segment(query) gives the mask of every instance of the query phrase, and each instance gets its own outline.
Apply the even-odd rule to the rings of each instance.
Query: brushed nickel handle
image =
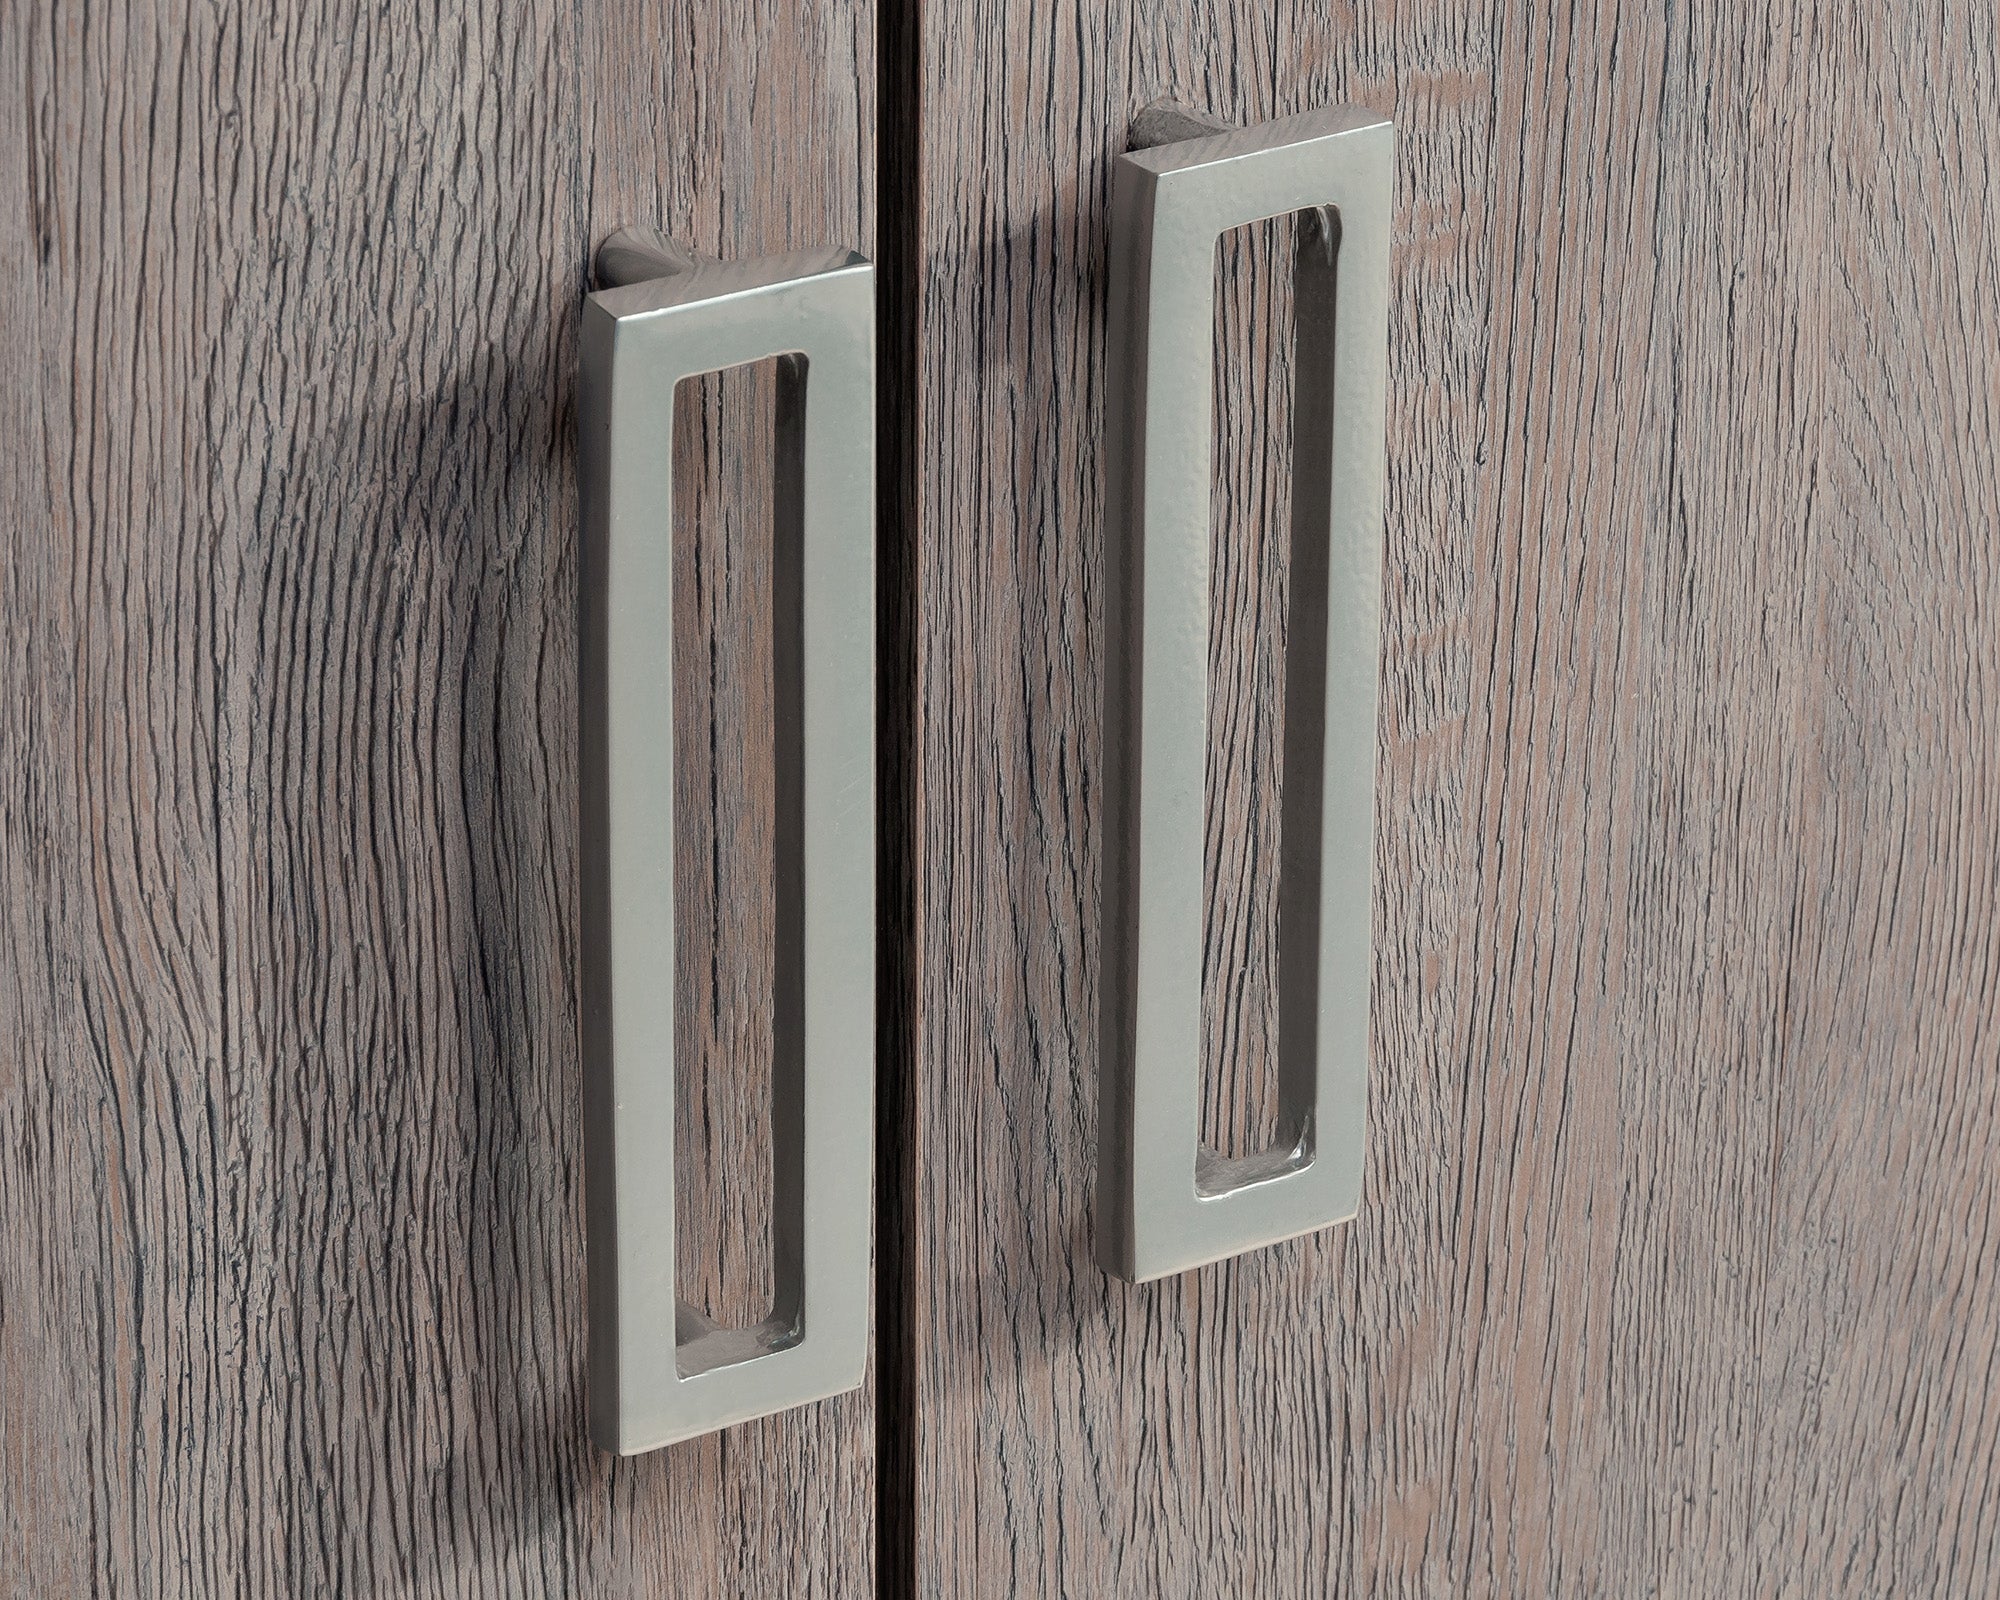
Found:
[[[853,1388],[862,1380],[868,1336],[874,1056],[874,318],[872,265],[849,250],[722,263],[698,260],[650,229],[624,229],[604,243],[582,326],[579,425],[580,510],[581,1038],[584,1087],[591,1429],[601,1447],[628,1455]],[[672,555],[672,408],[682,378],[779,357],[774,556],[778,915],[773,1076],[774,1312],[753,1329],[720,1329],[675,1297]]]
[[[1235,130],[1166,103],[1141,112],[1113,179],[1108,363],[1104,751],[1106,789],[1096,1244],[1101,1266],[1132,1281],[1161,1277],[1348,1218],[1360,1200],[1369,1044],[1370,933],[1393,125],[1370,112],[1336,108]],[[1279,905],[1279,1138],[1271,1151],[1231,1160],[1201,1146],[1199,1124],[1212,399],[1214,249],[1224,231],[1287,213],[1298,217],[1291,587]]]

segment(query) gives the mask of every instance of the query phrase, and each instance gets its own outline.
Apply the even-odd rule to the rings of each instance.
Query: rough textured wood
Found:
[[[774,1289],[770,1231],[772,1186],[771,1110],[775,959],[775,770],[769,734],[774,716],[772,569],[773,451],[758,448],[775,430],[776,363],[770,361],[684,380],[676,396],[675,588],[678,629],[674,638],[676,814],[703,819],[688,848],[676,851],[676,1037],[677,1287],[681,1298],[725,1325],[752,1326],[770,1313]]]
[[[1289,591],[1293,358],[1290,284],[1297,259],[1292,218],[1284,217],[1232,230],[1217,244],[1211,510],[1210,742],[1204,827],[1204,903],[1215,908],[1204,929],[1201,1139],[1222,1154],[1242,1157],[1274,1147],[1280,1136],[1277,1072],[1277,900],[1285,704],[1283,689]]]
[[[873,1422],[868,1392],[623,1464],[584,1439],[575,1001],[573,335],[590,243],[621,220],[656,220],[709,252],[871,242],[873,13],[863,0],[695,3],[203,7],[122,0],[108,6],[9,6],[0,25],[0,531],[0,1593],[27,1595],[866,1593],[874,1566]],[[754,548],[732,567],[727,546],[754,519],[713,529],[727,574],[685,614],[680,646],[715,669],[677,718],[683,744],[760,693]],[[716,1136],[737,1138],[759,1020],[750,990],[723,990],[684,1023],[718,1050]],[[751,752],[719,762],[712,793],[724,845],[752,846],[769,787]],[[735,955],[757,952],[757,913],[731,878],[705,885]],[[712,1280],[733,1282],[760,1219],[745,1212]]]
[[[920,470],[911,585],[919,682],[909,1299],[913,1588],[925,1594],[1981,1594],[2000,1586],[2000,614],[1995,614],[2000,374],[2000,49],[1990,11],[1707,1],[1664,7],[963,0],[923,15]],[[1354,99],[1395,114],[1401,130],[1379,824],[1372,1165],[1354,1225],[1143,1290],[1108,1283],[1091,1264],[1103,265],[1106,164],[1132,111],[1162,92],[1235,119]],[[1235,870],[1216,873],[1220,921],[1258,917]]]

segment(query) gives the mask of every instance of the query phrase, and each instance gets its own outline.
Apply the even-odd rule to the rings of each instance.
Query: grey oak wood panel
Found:
[[[590,244],[622,220],[656,221],[717,254],[872,241],[874,18],[865,0],[345,6],[305,0],[248,8],[119,1],[9,7],[0,23],[0,531],[0,1592],[15,1594],[865,1594],[872,1586],[874,1425],[870,1392],[615,1465],[586,1443],[575,1016],[574,333]],[[675,641],[691,687],[673,722],[691,769],[683,816],[716,832],[679,887],[753,981],[692,987],[683,1042],[712,1051],[717,1071],[684,1136],[722,1242],[692,1276],[712,1304],[753,1292],[761,1214],[718,1177],[758,1117],[756,961],[768,959],[750,862],[767,839],[769,794],[752,723],[769,680],[752,451],[728,439],[754,412],[754,387],[722,385],[682,436],[714,484],[695,519],[710,546]]]
[[[1271,1148],[1280,1137],[1277,1079],[1277,857],[1286,702],[1283,687],[1289,592],[1293,354],[1290,286],[1296,255],[1291,217],[1235,229],[1218,244],[1214,320],[1215,364],[1211,515],[1210,741],[1204,833],[1204,903],[1215,908],[1205,923],[1201,1055],[1206,1065],[1199,1128],[1202,1142],[1226,1155],[1243,1156]]]
[[[898,1342],[911,1363],[909,1587],[924,1594],[1988,1593],[2000,1586],[2000,634],[1994,432],[2000,404],[2000,45],[1990,11],[1707,1],[1663,7],[966,0],[922,13],[920,386],[908,583],[916,674],[907,1281]],[[1359,100],[1399,120],[1370,1178],[1352,1226],[1143,1289],[1107,1282],[1091,1263],[1102,382],[1106,168],[1132,112],[1161,92],[1236,119]],[[1272,846],[1243,808],[1211,840],[1211,1045],[1267,1027],[1268,988],[1215,982],[1264,915],[1244,867]],[[1210,775],[1277,771],[1243,707],[1278,716],[1255,648],[1215,648],[1229,739]],[[1282,562],[1246,546],[1225,626],[1239,628],[1283,591]],[[1220,1119],[1243,1095],[1241,1063],[1214,1063]]]

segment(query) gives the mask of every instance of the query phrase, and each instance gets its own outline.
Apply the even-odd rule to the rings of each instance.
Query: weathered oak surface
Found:
[[[2000,477],[2000,50],[1990,9],[1757,3],[1317,6],[1294,0],[964,0],[923,10],[917,515],[906,568],[916,661],[914,1057],[907,1320],[891,1334],[912,1362],[912,1587],[925,1595],[1983,1594],[2000,1588]],[[1097,971],[1099,596],[1106,168],[1132,112],[1161,93],[1235,119],[1352,99],[1399,122],[1370,1179],[1353,1226],[1142,1290],[1106,1282],[1088,1250]],[[1266,871],[1277,813],[1269,647],[1219,643],[1208,1024],[1212,1049],[1243,1049],[1269,1027]],[[1232,522],[1216,587],[1230,630],[1270,612],[1284,588],[1273,518]],[[1212,1124],[1254,1113],[1240,1060],[1216,1063]],[[1260,327],[1253,284],[1230,314]]]
[[[883,705],[906,837],[886,851],[891,1253],[882,1495],[893,1574],[926,1594],[1990,1593],[2000,1585],[2000,470],[2000,41],[1988,12],[1956,3],[1904,17],[1784,3],[1605,8],[1227,0],[892,0],[890,339],[909,370],[885,370],[886,511]],[[616,1466],[584,1441],[574,1025],[572,328],[589,244],[616,222],[652,219],[717,254],[872,239],[874,17],[861,2],[208,8],[120,1],[7,10],[0,41],[0,737],[0,1593],[869,1593],[878,1474],[872,1391]],[[1370,1191],[1353,1227],[1138,1291],[1091,1265],[1104,197],[1130,112],[1161,93],[1243,120],[1352,98],[1400,123]],[[710,481],[686,522],[681,809],[717,830],[682,857],[682,914],[723,941],[706,984],[689,941],[683,1045],[716,1064],[687,1105],[689,1288],[722,1312],[751,1314],[762,1282],[769,772],[755,737],[770,683],[755,383],[721,383],[680,436]],[[1225,261],[1224,492],[1218,492],[1208,1031],[1217,1135],[1254,1143],[1270,995],[1284,528],[1283,311],[1257,246]]]
[[[654,221],[714,254],[872,242],[874,17],[868,0],[346,6],[310,0],[251,5],[9,5],[0,27],[0,880],[0,1591],[9,1595],[864,1594],[872,1588],[874,1420],[869,1392],[615,1466],[585,1441],[575,1005],[574,334],[590,244],[620,221]],[[768,955],[768,759],[756,742],[770,679],[757,487],[726,476],[769,455],[737,438],[755,391],[726,383],[682,435],[713,476],[676,653],[691,682],[673,731],[690,760],[682,819],[714,819],[718,848],[687,851],[683,914],[719,931],[742,981],[690,984],[682,1041],[716,1063],[683,1137],[721,1241],[689,1279],[723,1309],[755,1298],[768,1164],[757,1075]]]

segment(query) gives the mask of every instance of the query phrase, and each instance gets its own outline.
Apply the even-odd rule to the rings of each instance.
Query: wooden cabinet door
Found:
[[[1980,1594],[2000,1589],[2000,626],[1993,433],[2000,410],[2000,41],[1974,7],[1824,13],[1801,4],[1321,6],[1282,0],[726,0],[239,6],[51,0],[0,20],[0,653],[0,1594]],[[877,1364],[859,1393],[620,1463],[585,1439],[576,1013],[574,330],[592,244],[634,220],[722,256],[851,243],[880,258],[883,1021]],[[1096,1080],[1106,199],[1132,113],[1161,94],[1240,122],[1351,100],[1398,121],[1368,1184],[1354,1223],[1145,1288],[1106,1279],[1090,1251]],[[676,682],[683,852],[681,1010],[688,1296],[745,1317],[767,1281],[771,764],[754,740],[770,685],[767,373],[706,380],[685,415]],[[1287,437],[1283,240],[1254,231],[1221,251],[1205,1036],[1208,1132],[1250,1144],[1270,1125]]]
[[[715,255],[873,242],[875,19],[871,0],[477,0],[471,5],[37,1],[0,21],[0,686],[0,1593],[11,1595],[868,1594],[876,1539],[872,1390],[621,1463],[587,1443],[576,1026],[575,337],[591,245],[621,222],[652,222]],[[686,1103],[687,1214],[707,1226],[695,1297],[732,1309],[767,1274],[768,1082],[756,1078],[768,1034],[770,765],[741,736],[769,698],[768,451],[740,447],[769,391],[729,379],[708,385],[677,442],[702,490],[683,508],[680,741],[683,821],[718,838],[686,853],[681,914],[716,935],[718,981],[684,981],[683,1043],[710,1065]]]
[[[1787,0],[1643,6],[1297,3],[1293,0],[950,0],[905,19],[910,96],[885,106],[885,182],[918,202],[883,244],[910,372],[884,522],[908,839],[895,904],[913,930],[883,1144],[897,1176],[885,1189],[885,1484],[910,1518],[884,1572],[918,1595],[1988,1594],[2000,1581],[2000,574],[2000,254],[1996,31],[1976,6],[1822,9]],[[1236,121],[1355,101],[1398,122],[1368,1183],[1353,1224],[1143,1288],[1106,1279],[1089,1249],[1097,1033],[1104,338],[1108,169],[1135,111],[1161,94]],[[1222,252],[1224,481],[1215,498],[1205,1021],[1212,1127],[1254,1136],[1271,1033],[1284,515],[1282,338],[1267,239]]]

